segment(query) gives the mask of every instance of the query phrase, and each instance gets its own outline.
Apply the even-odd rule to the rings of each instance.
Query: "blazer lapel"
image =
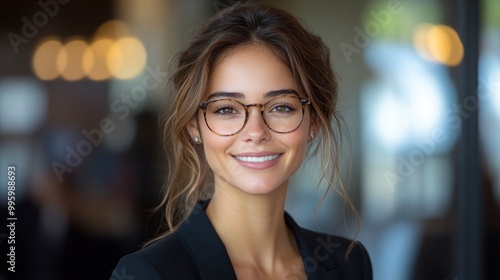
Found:
[[[319,253],[325,245],[325,240],[316,240],[321,237],[317,236],[315,240],[311,240],[304,236],[302,230],[290,216],[285,211],[285,221],[293,233],[298,246],[301,257],[302,257],[305,270],[308,280],[339,280],[337,265],[331,256]]]
[[[205,212],[208,201],[200,201],[195,207],[189,216],[179,227],[178,231],[191,258],[195,263],[201,279],[206,280],[237,280],[235,272],[225,247],[212,225]],[[307,275],[308,280],[339,280],[337,265],[332,257],[325,256],[317,253],[322,243],[315,240],[310,240],[302,234],[302,230],[289,215],[285,212],[285,221],[293,233],[299,249]]]
[[[218,280],[222,279],[235,280],[237,279],[229,257],[224,245],[218,236],[207,216],[204,209],[209,204],[205,201],[197,204],[189,216],[181,225],[178,230],[191,257],[196,264],[201,279],[206,280]]]

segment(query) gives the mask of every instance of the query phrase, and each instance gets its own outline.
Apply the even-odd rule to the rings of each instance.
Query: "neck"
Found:
[[[211,201],[206,210],[207,214],[219,236],[225,245],[232,261],[241,263],[268,266],[273,264],[285,254],[297,253],[294,238],[287,228],[284,217],[284,209],[287,185],[278,188],[274,193],[262,195],[252,195],[244,193],[231,186],[227,187],[218,186]]]

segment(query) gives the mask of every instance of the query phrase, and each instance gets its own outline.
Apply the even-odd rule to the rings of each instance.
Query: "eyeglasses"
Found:
[[[244,104],[231,98],[210,100],[199,104],[199,108],[203,111],[205,122],[209,129],[216,134],[222,136],[230,136],[236,134],[242,130],[248,121],[249,107],[258,107],[265,123],[269,129],[275,132],[283,134],[293,132],[301,125],[304,115],[305,107],[310,104],[310,100],[305,98],[290,94],[284,94],[271,99],[262,104]]]

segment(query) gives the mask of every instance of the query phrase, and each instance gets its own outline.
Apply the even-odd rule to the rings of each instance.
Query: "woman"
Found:
[[[339,237],[314,232],[300,228],[284,211],[285,197],[290,177],[301,165],[313,144],[323,158],[324,175],[334,190],[332,175],[338,171],[337,162],[329,163],[337,156],[339,136],[331,126],[340,127],[340,122],[335,109],[337,97],[337,86],[329,60],[329,51],[320,38],[306,31],[294,17],[283,11],[264,4],[247,3],[236,5],[217,14],[208,21],[179,56],[177,69],[173,77],[175,91],[164,130],[171,162],[171,172],[165,187],[165,196],[159,208],[165,216],[167,230],[147,247],[121,259],[112,277],[130,276],[143,279],[372,279],[369,255],[361,244]],[[352,207],[341,185],[339,192]]]

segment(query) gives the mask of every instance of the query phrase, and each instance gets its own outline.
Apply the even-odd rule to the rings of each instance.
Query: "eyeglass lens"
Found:
[[[221,99],[208,102],[204,111],[206,123],[211,130],[216,133],[222,135],[231,135],[240,131],[246,123],[250,108],[255,106],[261,108],[260,104],[245,105],[233,99]],[[295,95],[284,95],[273,99],[263,104],[262,114],[264,121],[271,130],[280,133],[287,133],[292,131],[300,126],[303,116],[303,105],[300,99]]]

